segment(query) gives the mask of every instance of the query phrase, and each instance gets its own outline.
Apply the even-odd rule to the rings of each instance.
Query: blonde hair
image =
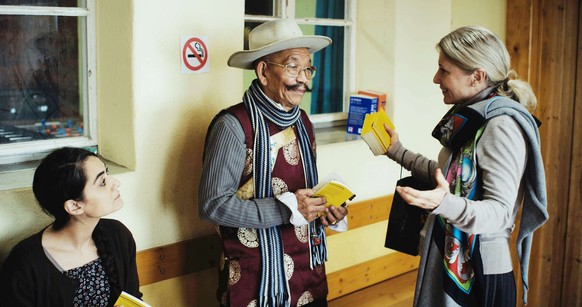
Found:
[[[459,28],[442,38],[436,46],[437,51],[460,68],[468,73],[472,73],[477,69],[481,69],[486,73],[488,86],[493,86],[497,87],[496,94],[510,98],[520,103],[531,112],[536,108],[537,103],[537,99],[530,85],[527,81],[521,80],[518,75],[510,66],[510,57],[506,47],[499,37],[489,30],[483,27],[477,26],[468,26]]]

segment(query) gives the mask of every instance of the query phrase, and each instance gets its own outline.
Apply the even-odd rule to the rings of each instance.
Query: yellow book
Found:
[[[151,307],[150,305],[146,303],[134,296],[124,291],[122,291],[122,292],[117,300],[114,305],[116,307]]]
[[[391,143],[390,135],[386,131],[384,127],[384,123],[392,129],[395,129],[395,127],[382,108],[378,112],[372,113],[366,115],[362,129],[362,139],[367,143],[374,155],[380,155],[384,154],[387,150]]]
[[[347,201],[351,200],[356,196],[350,189],[343,181],[335,171],[330,174],[324,180],[320,181],[314,188],[316,191],[314,195],[316,197],[326,197],[326,207],[333,206],[339,207]]]

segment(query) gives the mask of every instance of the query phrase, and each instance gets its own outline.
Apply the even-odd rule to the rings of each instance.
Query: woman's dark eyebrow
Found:
[[[103,171],[99,173],[96,177],[93,183],[94,184],[96,183],[99,178],[100,177],[106,173],[106,171]]]

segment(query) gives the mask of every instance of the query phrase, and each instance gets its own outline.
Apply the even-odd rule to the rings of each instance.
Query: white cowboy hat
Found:
[[[254,69],[253,62],[263,56],[287,49],[300,48],[304,47],[308,49],[310,54],[322,49],[331,44],[332,40],[329,37],[316,35],[304,35],[297,24],[293,21],[288,19],[278,19],[261,24],[252,30],[249,35],[249,50],[238,51],[231,55],[227,62],[228,66],[246,69]]]

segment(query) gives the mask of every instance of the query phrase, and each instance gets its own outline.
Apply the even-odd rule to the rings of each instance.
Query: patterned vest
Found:
[[[223,253],[220,263],[218,298],[221,304],[228,306],[256,306],[260,280],[261,266],[261,257],[256,229],[219,226],[219,233],[223,243]],[[290,224],[279,225],[283,244],[285,271],[290,290],[291,306],[302,306],[315,300],[326,298],[328,291],[324,264],[311,270],[308,237],[308,225],[297,227]],[[282,130],[272,123],[268,122],[272,147],[272,157],[276,157],[272,174],[272,188],[275,196],[288,191],[292,192],[305,187],[305,180],[295,126]],[[253,143],[253,136],[250,118],[244,105],[240,103],[226,110],[236,117],[244,130],[246,141],[246,161],[237,192],[237,196],[243,199],[249,199],[253,197],[254,187],[252,179]],[[312,125],[304,111],[301,109],[301,115],[313,145],[315,144]]]

